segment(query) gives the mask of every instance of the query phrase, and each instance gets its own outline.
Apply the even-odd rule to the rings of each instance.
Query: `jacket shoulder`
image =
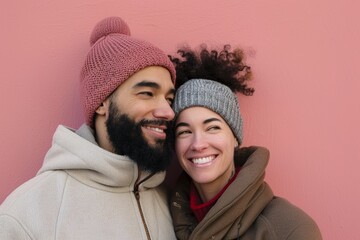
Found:
[[[317,225],[313,219],[307,214],[302,210],[285,199],[279,197],[275,197],[267,206],[262,212],[260,217],[265,223],[272,231],[277,237],[277,239],[298,240],[306,239],[309,240],[320,240],[322,239],[320,231]]]

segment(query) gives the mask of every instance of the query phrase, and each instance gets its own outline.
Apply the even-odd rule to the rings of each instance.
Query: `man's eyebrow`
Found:
[[[169,90],[169,94],[175,94],[176,90],[173,88]]]
[[[142,81],[134,85],[133,88],[144,87],[148,87],[158,89],[160,89],[160,85],[158,83],[150,81],[145,80],[143,81]]]
[[[159,84],[155,82],[145,80],[140,82],[139,82],[132,87],[133,88],[148,87],[156,89],[160,89],[161,88]],[[168,93],[169,94],[175,94],[176,90],[173,88],[171,88]]]

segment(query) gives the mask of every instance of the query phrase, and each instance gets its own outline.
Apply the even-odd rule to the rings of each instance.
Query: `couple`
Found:
[[[81,96],[87,122],[76,131],[60,125],[55,132],[52,145],[37,176],[19,187],[0,205],[0,239],[177,239],[321,239],[320,232],[312,219],[303,212],[283,199],[274,196],[270,188],[264,181],[264,174],[269,155],[266,149],[258,147],[240,148],[242,137],[242,121],[235,92],[251,95],[253,90],[245,85],[250,76],[250,69],[242,62],[242,52],[232,51],[226,47],[219,53],[203,49],[199,55],[191,50],[180,51],[181,58],[169,58],[158,48],[147,42],[131,37],[128,25],[121,18],[111,17],[100,21],[95,27],[90,38],[91,47],[81,72],[80,80]],[[167,201],[167,194],[161,186],[172,155],[171,147],[175,148],[177,158],[184,171],[171,195],[171,200]],[[176,76],[177,94],[174,88]]]

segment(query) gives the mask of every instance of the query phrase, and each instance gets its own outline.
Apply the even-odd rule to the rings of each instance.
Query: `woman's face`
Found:
[[[234,168],[234,148],[237,142],[230,128],[220,115],[206,108],[200,107],[192,107],[182,111],[177,118],[175,126],[175,144],[176,154],[181,166],[196,183],[201,184],[214,184],[218,186],[224,186],[229,179]]]

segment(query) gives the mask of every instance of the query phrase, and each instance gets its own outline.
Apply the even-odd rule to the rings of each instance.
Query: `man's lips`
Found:
[[[149,126],[145,126],[145,128],[155,131],[160,133],[164,133],[164,129],[167,129],[165,128],[157,127]]]
[[[166,130],[166,126],[150,126],[146,125],[143,127],[159,132],[164,132]]]
[[[156,138],[163,139],[167,138],[166,137],[166,133],[165,130],[167,129],[166,126],[162,125],[163,126],[149,125],[143,125],[142,127],[145,129],[146,133]]]

